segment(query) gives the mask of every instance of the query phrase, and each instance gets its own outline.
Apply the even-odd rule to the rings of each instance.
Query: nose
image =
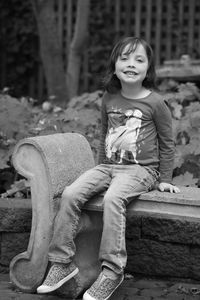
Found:
[[[128,64],[129,67],[135,67],[135,61],[133,57],[129,57]]]

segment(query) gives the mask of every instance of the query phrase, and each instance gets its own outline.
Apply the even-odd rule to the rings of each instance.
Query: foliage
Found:
[[[26,198],[30,197],[30,185],[28,181],[24,179],[20,179],[19,181],[15,181],[6,192],[1,194],[1,197],[4,198],[9,198],[7,197],[15,195],[16,198],[23,198],[24,194],[23,195],[23,191],[25,192]]]
[[[200,91],[194,83],[177,84],[176,82],[172,81],[166,81],[162,86],[162,90],[167,90],[173,87],[174,92],[168,94],[168,99],[170,108],[171,108],[173,120],[173,130],[176,146],[175,160],[174,167],[174,177],[173,182],[176,184],[181,181],[181,185],[190,186],[196,185],[200,186],[200,182],[198,178],[200,178]]]
[[[29,88],[28,83],[35,72],[38,64],[39,59],[38,48],[38,43],[37,30],[30,3],[29,1],[11,0],[7,1],[3,0],[4,1],[0,1],[0,22],[1,28],[0,41],[1,47],[0,51],[0,55],[5,58],[6,67],[7,71],[5,80],[6,84],[11,88],[10,93],[18,97],[20,95],[27,95]]]
[[[51,105],[48,101],[41,106],[35,106],[33,102],[26,98],[22,98],[18,99],[22,110],[26,109],[29,113],[29,123],[23,122],[24,127],[20,135],[16,135],[15,128],[11,127],[13,131],[8,138],[2,130],[0,137],[0,152],[1,158],[0,173],[7,171],[14,172],[10,159],[14,146],[18,140],[24,137],[50,134],[60,132],[78,132],[84,135],[91,145],[96,162],[99,144],[100,128],[100,111],[102,92],[100,89],[92,93],[85,93],[78,97],[73,98],[66,109]],[[180,84],[171,81],[167,81],[159,87],[166,92],[173,119],[173,129],[176,146],[176,151],[173,178],[173,183],[178,185],[191,186],[200,186],[200,92],[196,85],[192,83]],[[27,192],[26,185],[16,173],[14,178],[9,179],[10,186],[6,185],[7,189],[1,190],[0,192],[10,196],[16,193],[21,196],[22,193],[26,196]],[[11,182],[11,179],[15,180],[17,184]]]
[[[100,123],[100,108],[102,91],[97,91],[90,94],[86,93],[79,97],[73,98],[65,110],[59,107],[51,105],[50,102],[46,102],[41,106],[36,106],[32,99],[21,97],[18,100],[7,95],[0,95],[0,105],[3,106],[4,100],[8,103],[5,110],[0,111],[0,119],[2,122],[0,137],[0,189],[0,194],[12,196],[16,191],[16,185],[10,187],[14,180],[16,180],[17,192],[27,193],[23,185],[18,183],[21,178],[14,169],[12,165],[11,157],[14,147],[19,140],[26,137],[51,134],[61,132],[78,132],[84,135],[88,140],[93,151],[95,160],[97,159],[98,143]],[[14,127],[10,120],[15,119],[15,124]],[[15,104],[17,100],[18,105]]]
[[[89,69],[88,76],[90,81],[92,85],[98,88],[102,88],[101,83],[102,76],[106,68],[107,64],[110,54],[110,52],[114,44],[116,38],[119,33],[115,31],[115,29],[112,24],[113,24],[113,20],[114,16],[113,11],[109,10],[105,5],[104,1],[91,1],[91,9],[92,13],[90,18],[89,35],[89,45],[88,50],[89,64],[88,62]],[[99,86],[96,85],[99,81]]]

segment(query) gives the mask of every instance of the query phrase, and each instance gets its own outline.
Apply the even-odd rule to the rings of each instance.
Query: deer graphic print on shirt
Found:
[[[118,154],[119,159],[119,163],[123,163],[123,158],[132,156],[132,157],[136,164],[138,162],[136,157],[138,148],[137,145],[137,139],[140,132],[142,112],[137,109],[135,110],[129,110],[125,111],[124,115],[119,112],[114,110],[110,113],[110,117],[115,117],[115,113],[119,118],[119,120],[123,118],[123,125],[113,128],[112,126],[108,131],[105,142],[106,152],[106,156],[110,159],[114,155]]]

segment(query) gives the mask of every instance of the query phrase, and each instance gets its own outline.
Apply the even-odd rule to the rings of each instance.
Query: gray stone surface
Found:
[[[43,279],[48,263],[48,249],[52,233],[57,197],[66,185],[70,183],[83,172],[94,165],[91,148],[85,138],[79,134],[66,133],[29,138],[19,142],[14,151],[13,158],[14,165],[18,171],[30,181],[32,198],[32,225],[28,251],[17,256],[11,261],[10,272],[12,281],[23,291],[34,291]],[[181,187],[181,194],[162,193],[156,190],[145,194],[132,201],[127,210],[127,248],[129,256],[127,269],[131,272],[137,272],[141,274],[179,276],[186,277],[190,275],[198,277],[198,269],[194,266],[195,258],[191,258],[191,250],[198,259],[199,236],[192,232],[199,229],[198,222],[200,218],[200,198],[199,189]],[[71,285],[66,285],[65,295],[79,295],[96,277],[100,269],[98,254],[102,228],[102,197],[98,196],[88,202],[82,215],[79,234],[76,239],[76,253],[74,260],[81,271]],[[152,221],[146,217],[160,217],[160,220]],[[192,223],[192,230],[187,226],[189,218]],[[161,221],[169,219],[180,221]],[[185,236],[187,243],[183,243]],[[183,231],[179,236],[181,227]],[[147,296],[137,295],[143,297]]]
[[[130,271],[142,274],[153,275],[161,276],[188,277],[189,273],[189,267],[191,266],[190,255],[190,251],[188,247],[183,245],[164,243],[151,240],[145,240],[131,241],[127,240],[128,260],[127,269],[129,273]]]
[[[29,239],[30,234],[28,232],[24,232],[20,233],[19,232],[15,233],[12,232],[10,233],[5,232],[7,233],[2,233],[1,238],[2,236],[1,243],[1,252],[0,261],[3,265],[7,266],[9,265],[12,258],[13,258],[20,253],[26,250],[28,245]]]
[[[11,260],[13,258],[20,253],[27,249],[30,233],[31,228],[32,214],[31,199],[15,199],[9,198],[11,199],[0,199],[0,272],[8,272],[8,268]]]
[[[143,238],[156,240],[166,242],[193,245],[200,245],[200,219],[191,218],[187,217],[183,218],[178,217],[174,218],[170,217],[171,218],[166,218],[166,214],[165,216],[155,217],[147,217],[142,220],[142,231],[141,233]]]
[[[200,282],[183,281],[169,280],[158,280],[150,278],[137,278],[126,279],[119,288],[115,291],[110,300],[175,300],[200,300]],[[42,295],[26,293],[22,293],[11,284],[8,274],[0,274],[0,300],[59,300],[63,299],[74,300],[73,298],[64,298],[60,296],[52,294],[46,295]],[[81,296],[77,299],[81,300],[83,298]]]
[[[199,222],[195,219],[189,219],[169,218],[157,216],[151,217],[144,215],[134,215],[127,220],[127,234],[128,264],[127,268],[129,272],[138,273],[145,275],[156,275],[179,276],[189,278],[200,279],[200,274],[199,266],[200,264],[200,250],[198,240],[199,231],[198,230]],[[11,216],[10,221],[4,222],[2,227],[0,227],[1,242],[0,271],[7,269],[12,258],[16,255],[26,250],[28,244],[29,234],[31,227],[31,209],[30,200],[22,199],[15,202],[16,199],[3,199],[3,210],[1,209],[2,205],[2,200],[0,203],[0,214],[5,221],[7,216]],[[12,213],[8,211],[13,204]],[[18,224],[16,227],[12,224]],[[19,232],[13,232],[15,230]]]
[[[9,198],[11,199],[0,198],[0,232],[25,232],[30,231],[31,225],[32,215],[31,204],[31,200],[29,199],[23,199],[13,198],[15,199]]]
[[[60,297],[53,295],[43,295],[31,294],[23,293],[15,288],[11,283],[8,275],[4,275],[0,274],[0,300],[46,300],[57,300],[61,299]],[[72,300],[74,299],[69,299]]]

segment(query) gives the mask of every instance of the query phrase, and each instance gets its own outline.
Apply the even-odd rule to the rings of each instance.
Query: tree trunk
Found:
[[[62,46],[59,40],[57,29],[57,24],[56,24],[54,8],[53,6],[54,0],[31,0],[37,23],[39,33],[40,41],[40,51],[41,57],[43,64],[44,70],[47,86],[48,95],[52,100],[55,103],[62,106],[65,106],[69,99],[67,89],[64,69],[62,55]]]
[[[81,61],[82,55],[86,45],[86,42],[88,38],[88,29],[90,5],[90,0],[78,0],[78,1],[75,30],[72,42],[71,42],[68,59],[68,64],[66,78],[69,97],[70,99],[78,94],[79,81],[80,73]]]

